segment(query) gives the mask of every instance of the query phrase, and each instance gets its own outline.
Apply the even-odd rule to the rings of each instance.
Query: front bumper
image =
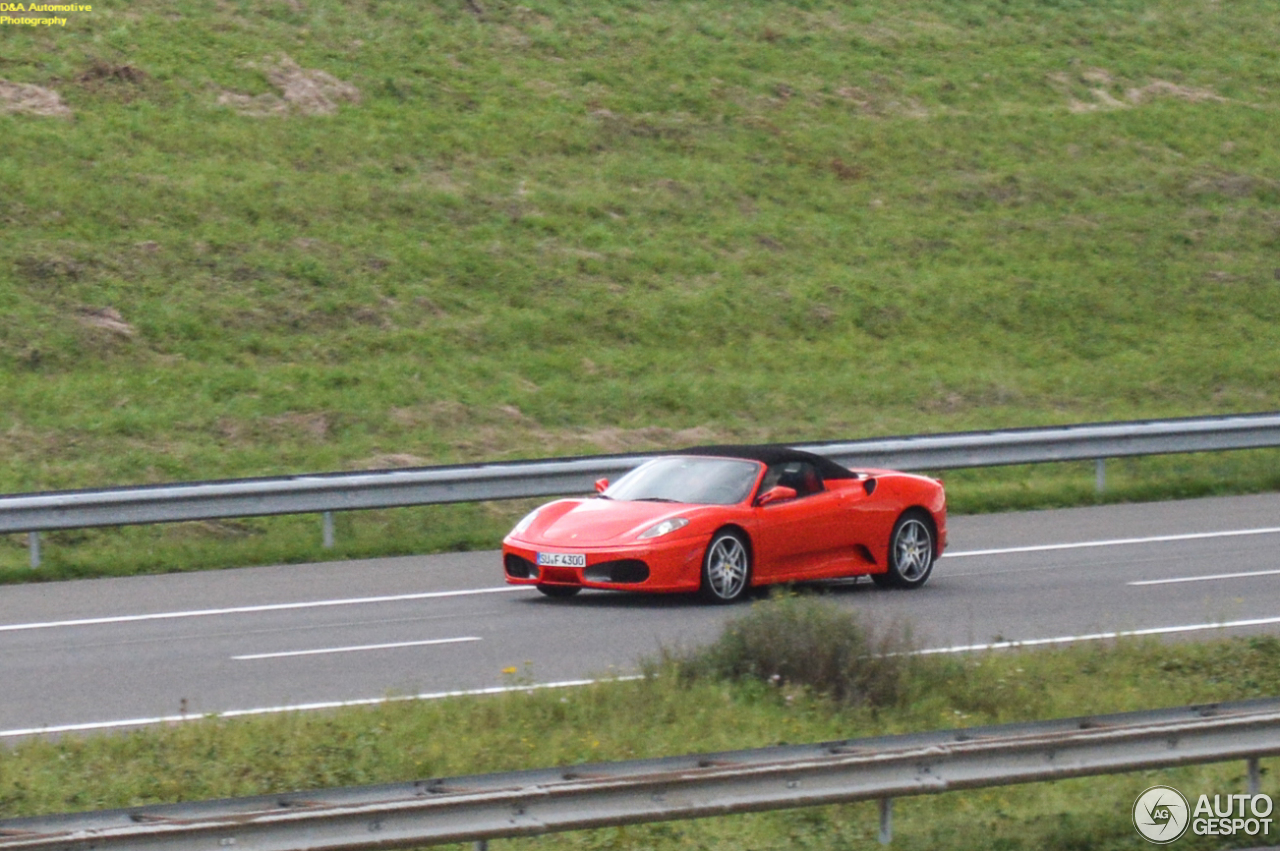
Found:
[[[651,592],[680,592],[698,590],[701,578],[701,564],[707,542],[699,539],[687,538],[637,545],[610,547],[586,547],[542,546],[541,551],[585,555],[586,567],[537,566],[539,546],[510,537],[503,544],[502,555],[506,582],[515,585],[551,585]]]

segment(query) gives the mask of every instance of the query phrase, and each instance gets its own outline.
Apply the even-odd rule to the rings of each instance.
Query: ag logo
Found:
[[[1133,806],[1132,817],[1135,828],[1147,840],[1156,844],[1168,844],[1180,838],[1186,831],[1190,822],[1189,806],[1186,798],[1176,789],[1163,785],[1150,787],[1139,795]]]

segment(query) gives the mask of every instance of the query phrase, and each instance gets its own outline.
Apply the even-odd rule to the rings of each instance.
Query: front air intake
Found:
[[[584,575],[585,581],[624,584],[637,584],[647,581],[650,575],[650,570],[645,562],[634,559],[626,559],[599,563],[586,568]]]
[[[504,559],[505,571],[509,577],[523,579],[533,579],[538,577],[538,567],[531,561],[513,553],[507,553]]]

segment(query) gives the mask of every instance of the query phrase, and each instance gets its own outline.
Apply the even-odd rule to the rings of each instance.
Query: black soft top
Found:
[[[735,458],[759,461],[769,466],[795,461],[807,462],[813,464],[824,480],[841,479],[857,479],[857,475],[846,468],[825,457],[784,446],[764,444],[766,445],[718,445],[693,447],[674,454]]]

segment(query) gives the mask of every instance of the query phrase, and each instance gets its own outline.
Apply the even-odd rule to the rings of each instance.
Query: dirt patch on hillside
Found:
[[[291,114],[312,115],[333,115],[341,102],[359,103],[362,96],[356,87],[321,70],[302,68],[288,56],[283,55],[273,61],[269,60],[262,69],[268,80],[281,93],[253,96],[225,91],[220,94],[217,100],[218,105],[231,107],[243,115],[254,117],[286,116]]]
[[[902,117],[922,119],[930,116],[929,110],[917,99],[900,94],[887,78],[875,78],[872,89],[848,85],[835,88],[833,99],[851,105],[860,115],[871,118]]]
[[[275,95],[269,94],[253,96],[224,91],[218,96],[217,105],[230,107],[243,116],[254,117],[267,117],[288,115],[290,111],[288,104]]]
[[[14,265],[16,271],[23,277],[32,282],[47,283],[78,280],[85,271],[83,264],[63,256],[48,256],[26,255],[16,259]]]
[[[270,417],[251,417],[244,419],[221,416],[215,427],[216,434],[223,440],[241,446],[268,444],[277,445],[291,441],[320,442],[328,440],[332,433],[333,419],[325,412],[292,412]]]
[[[115,336],[127,339],[133,338],[136,332],[135,328],[125,320],[117,309],[110,307],[105,307],[100,309],[80,308],[77,313],[77,320],[84,326],[108,332]]]
[[[1231,198],[1243,198],[1261,192],[1273,192],[1280,188],[1280,182],[1248,174],[1219,174],[1192,180],[1187,187],[1188,194],[1197,195],[1216,194]]]
[[[1126,109],[1148,103],[1158,98],[1173,98],[1192,103],[1214,102],[1225,103],[1231,102],[1210,89],[1185,86],[1162,80],[1153,80],[1142,86],[1127,86],[1105,69],[1091,68],[1075,73],[1056,72],[1047,76],[1052,85],[1067,96],[1068,108],[1073,113]]]
[[[351,465],[351,469],[360,470],[374,470],[412,468],[427,466],[428,460],[415,455],[406,453],[394,453],[390,454],[382,454],[358,461]]]
[[[126,64],[116,64],[95,58],[74,80],[83,91],[122,102],[129,103],[145,95],[156,95],[157,89],[150,75],[137,66]]]
[[[148,74],[135,66],[126,64],[118,65],[100,60],[94,60],[86,70],[77,77],[77,81],[81,83],[91,83],[102,81],[122,82],[134,84],[140,84],[148,79]]]
[[[1126,97],[1129,102],[1136,104],[1144,103],[1158,97],[1172,97],[1193,103],[1210,102],[1226,103],[1230,101],[1208,89],[1181,86],[1167,81],[1156,80],[1143,87],[1127,89]]]
[[[329,437],[332,425],[330,418],[325,412],[315,412],[313,413],[290,413],[279,416],[266,418],[262,421],[271,435],[276,436],[302,437],[323,441]]]
[[[58,93],[50,89],[30,84],[15,83],[5,80],[0,80],[0,112],[69,118],[73,116],[72,110],[63,103]]]
[[[633,428],[614,426],[545,426],[534,416],[511,404],[487,405],[468,405],[456,400],[436,400],[417,405],[389,409],[390,421],[404,430],[403,445],[397,451],[423,453],[422,465],[442,463],[433,451],[423,449],[425,443],[449,446],[453,451],[450,457],[456,463],[491,461],[497,459],[640,453],[720,443],[756,443],[779,439],[777,435],[761,427],[743,426],[727,427],[705,424],[682,429],[656,426]],[[360,467],[399,466],[392,454],[358,462]],[[592,364],[583,373],[605,369]]]
[[[506,424],[492,423],[471,425],[462,432],[455,431],[444,435],[463,460],[482,461],[504,458],[553,457],[589,454],[627,454],[678,448],[691,445],[715,442],[714,432],[701,428],[679,431],[658,427],[631,429],[612,428],[588,429],[546,429],[529,420]]]
[[[599,449],[603,453],[612,454],[659,449],[675,449],[695,445],[712,443],[722,438],[713,430],[703,425],[681,430],[676,430],[660,427],[646,427],[635,429],[627,429],[608,427],[571,433],[565,436],[572,442],[584,442]]]

